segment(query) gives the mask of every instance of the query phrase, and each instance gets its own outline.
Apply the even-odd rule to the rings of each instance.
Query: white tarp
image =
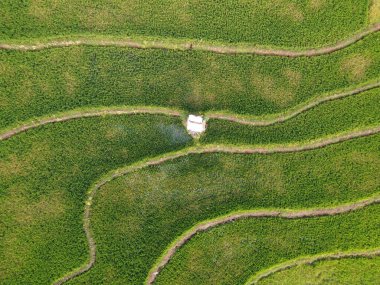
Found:
[[[196,133],[201,133],[205,131],[206,127],[205,121],[204,120],[202,116],[189,115],[188,119],[187,120],[187,129],[189,132]]]

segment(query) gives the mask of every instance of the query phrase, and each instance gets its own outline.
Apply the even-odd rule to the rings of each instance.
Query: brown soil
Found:
[[[169,116],[174,116],[178,117],[181,116],[181,113],[173,110],[152,109],[143,109],[127,110],[118,109],[112,110],[90,111],[81,111],[60,117],[53,117],[34,121],[34,122],[27,124],[21,126],[0,134],[0,141],[8,139],[18,134],[26,131],[32,129],[48,124],[69,121],[75,119],[94,117],[109,115],[122,115],[145,114],[161,114]]]
[[[122,115],[145,114],[160,114],[179,117],[182,115],[180,111],[165,109],[156,109],[152,108],[146,109],[142,108],[133,110],[128,109],[126,110],[120,109],[96,111],[81,111],[60,117],[56,115],[52,117],[34,121],[34,122],[12,129],[0,134],[0,141],[8,139],[18,134],[47,124],[67,121],[75,119],[94,117],[109,115]],[[281,115],[273,119],[258,121],[260,120],[252,120],[248,118],[242,118],[229,114],[224,115],[222,114],[218,114],[208,113],[207,116],[212,119],[217,119],[226,120],[246,125],[257,126],[266,126],[281,123],[317,106],[323,103],[339,99],[380,87],[380,82],[369,84],[356,89],[341,93],[334,94],[330,96],[318,99],[286,115]]]
[[[232,222],[239,219],[246,218],[255,218],[276,217],[289,219],[304,218],[335,215],[345,213],[359,209],[372,204],[380,203],[380,197],[369,199],[355,203],[333,208],[305,210],[289,212],[284,210],[270,211],[263,210],[234,214],[222,218],[198,225],[179,240],[169,249],[161,259],[159,264],[155,266],[148,277],[148,281],[147,284],[153,284],[157,276],[164,266],[168,264],[170,260],[178,249],[182,246],[198,233],[205,231],[213,227]],[[341,257],[342,255],[336,255]]]
[[[183,43],[173,44],[156,41],[144,41],[144,43],[132,40],[94,40],[88,39],[65,41],[52,41],[47,43],[27,44],[12,44],[0,43],[0,49],[27,51],[34,51],[48,48],[52,48],[74,46],[84,45],[99,46],[114,46],[136,48],[151,48],[162,49],[185,50],[197,50],[228,54],[252,54],[270,56],[297,57],[309,57],[332,53],[345,48],[361,40],[371,34],[380,31],[380,23],[377,23],[363,31],[358,33],[347,39],[339,42],[334,45],[324,47],[298,51],[291,50],[269,49],[245,46],[218,46],[199,43]]]
[[[324,97],[319,98],[313,101],[290,113],[278,116],[276,118],[267,120],[251,120],[248,118],[241,118],[228,114],[225,115],[216,113],[214,114],[211,112],[206,115],[212,119],[217,119],[226,120],[246,125],[257,126],[267,126],[272,125],[277,123],[281,123],[285,121],[295,117],[302,113],[311,109],[323,103],[335,100],[354,95],[376,88],[380,87],[380,81],[375,83],[370,84],[348,91],[334,94],[330,96]]]
[[[348,258],[353,258],[360,257],[369,258],[380,255],[380,250],[369,250],[365,251],[355,252],[345,253],[347,252],[329,254],[297,260],[292,263],[284,264],[275,268],[271,269],[256,276],[254,280],[252,280],[251,284],[257,284],[261,280],[270,276],[278,272],[284,271],[289,269],[303,264],[307,264],[311,265],[319,261],[328,260],[334,260]]]
[[[259,147],[245,148],[229,146],[217,146],[192,148],[185,152],[173,153],[166,156],[143,163],[139,165],[124,169],[123,171],[116,171],[111,175],[98,182],[91,190],[85,206],[84,219],[84,229],[88,242],[90,257],[88,263],[58,280],[55,284],[62,284],[82,274],[92,268],[96,260],[96,245],[92,233],[90,224],[91,212],[91,205],[97,191],[104,185],[116,178],[148,166],[156,165],[191,154],[214,153],[221,153],[248,154],[259,153],[263,154],[293,152],[297,152],[320,148],[333,144],[356,138],[367,136],[380,133],[380,126],[376,128],[362,130],[310,143],[306,145],[280,146],[267,148],[263,147]],[[285,218],[301,218],[340,214],[361,208],[368,205],[380,202],[380,197],[366,200],[347,205],[339,206],[334,208],[305,210],[289,212],[281,210],[275,211],[262,210],[235,214],[196,226],[192,231],[182,238],[171,248],[167,251],[165,255],[149,276],[149,284],[153,283],[159,271],[167,264],[178,248],[188,241],[193,236],[200,231],[204,231],[215,226],[233,221],[240,218],[259,217],[273,217],[273,216]]]

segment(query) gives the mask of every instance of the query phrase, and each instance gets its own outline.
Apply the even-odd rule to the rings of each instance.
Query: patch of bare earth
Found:
[[[39,143],[34,143],[28,151],[23,153],[23,155],[10,155],[4,159],[0,160],[0,180],[4,182],[13,182],[10,184],[15,185],[14,181],[15,177],[28,176],[33,169],[35,164],[41,164],[48,159],[47,158],[52,156],[52,152],[49,146],[44,142],[37,142]]]
[[[60,216],[65,212],[64,201],[63,195],[59,192],[55,192],[42,197],[36,201],[32,202],[25,200],[25,198],[20,197],[21,200],[17,199],[20,206],[16,212],[14,217],[18,224],[29,225],[29,226],[34,224],[43,223],[47,219],[52,219],[56,218]]]
[[[371,0],[371,2],[369,10],[369,19],[370,23],[376,23],[380,21],[380,0]]]
[[[79,85],[79,81],[78,79],[73,73],[66,71],[63,75],[66,84],[65,87],[66,91],[69,96],[72,96],[75,92],[77,89]]]
[[[300,71],[291,69],[289,68],[287,68],[282,71],[284,77],[285,77],[289,84],[290,85],[296,88],[300,85],[302,78],[302,74]]]
[[[29,15],[41,21],[46,21],[50,19],[51,13],[50,8],[47,7],[44,0],[35,0],[30,2],[28,10]]]
[[[0,76],[5,76],[7,73],[12,72],[12,67],[10,66],[11,65],[5,62],[0,62]]]
[[[197,108],[200,108],[204,106],[210,106],[219,103],[227,104],[230,100],[232,94],[244,91],[243,80],[239,74],[234,74],[233,69],[229,66],[214,60],[207,60],[208,66],[198,75],[191,81],[190,86],[192,92],[187,99],[187,103]],[[225,76],[225,74],[230,74],[229,76]]]
[[[269,8],[275,16],[288,20],[290,20],[294,22],[302,22],[304,19],[304,14],[300,6],[287,0],[277,0],[273,1],[268,1]]]
[[[326,0],[309,0],[308,6],[313,10],[316,11],[321,9],[326,4]]]
[[[258,93],[262,98],[271,102],[281,107],[285,107],[289,105],[294,99],[294,93],[289,86],[285,87],[281,86],[273,76],[265,75],[257,73],[253,73],[252,84],[255,88]]]
[[[352,81],[357,81],[363,79],[368,69],[371,65],[372,63],[372,59],[367,55],[358,54],[354,54],[354,55],[348,57],[343,60],[341,64],[341,72],[345,75]]]
[[[199,108],[206,104],[209,104],[214,102],[216,98],[216,96],[214,93],[210,92],[209,88],[206,87],[207,83],[202,82],[202,80],[194,80],[191,84],[192,93],[191,94],[187,99],[187,103],[194,107]]]
[[[16,175],[19,176],[24,176],[28,175],[28,171],[27,171],[25,166],[25,162],[15,155],[11,155],[6,158],[7,159],[2,159],[0,162],[0,177],[4,177],[6,180],[7,178],[6,177],[12,177]],[[29,165],[30,167],[30,163],[29,161]]]
[[[86,28],[91,29],[100,30],[104,30],[111,26],[113,17],[112,12],[105,10],[107,9],[90,8],[85,11],[85,17],[83,17],[84,24]]]

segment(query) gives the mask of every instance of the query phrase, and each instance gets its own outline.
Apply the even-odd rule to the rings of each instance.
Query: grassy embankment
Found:
[[[321,96],[325,93],[335,93],[345,89],[353,89],[366,82],[379,80],[380,64],[380,33],[371,36],[348,48],[329,55],[309,58],[285,58],[244,55],[228,56],[202,52],[177,52],[161,50],[140,50],[123,48],[76,47],[57,49],[52,49],[34,52],[0,51],[0,128],[13,126],[32,118],[80,108],[111,106],[131,106],[146,105],[179,108],[191,112],[218,111],[228,111],[239,114],[261,115],[282,112],[311,98]]]
[[[224,0],[219,2],[188,0],[184,1],[172,0],[163,2],[158,0],[139,1],[133,0],[124,1],[118,0],[103,2],[94,2],[85,0],[65,1],[58,1],[54,0],[44,1],[35,0],[23,1],[3,0],[0,5],[0,26],[6,27],[0,31],[0,40],[22,40],[27,41],[33,38],[63,38],[78,35],[101,35],[105,37],[135,37],[185,39],[193,39],[236,43],[241,42],[263,45],[269,45],[293,47],[313,47],[335,42],[339,39],[345,38],[362,29],[368,25],[368,11],[369,1],[357,0],[336,1],[328,0],[301,0],[291,1],[287,0],[265,1]]]
[[[313,140],[340,132],[344,132],[369,126],[376,126],[380,125],[380,87],[357,95],[325,103],[307,111],[299,115],[284,122],[268,126],[248,126],[237,123],[215,119],[211,119],[208,123],[208,128],[206,134],[200,139],[204,143],[209,143],[216,144],[220,143],[235,144],[278,144]]]
[[[141,284],[156,260],[173,240],[198,222],[239,210],[274,208],[289,208],[296,209],[333,206],[358,200],[378,193],[380,181],[376,173],[380,171],[379,134],[371,137],[358,139],[313,151],[296,153],[263,155],[240,155],[222,154],[192,155],[130,173],[104,185],[97,194],[93,203],[91,223],[97,245],[97,261],[94,268],[87,273],[73,280],[70,284],[79,284],[84,283],[99,284],[103,282]],[[334,230],[338,231],[338,225]]]
[[[17,136],[0,143],[0,215],[1,219],[0,266],[0,284],[47,284],[85,262],[88,257],[88,250],[82,222],[84,203],[89,188],[103,173],[138,160],[175,150],[190,144],[190,140],[179,120],[162,116],[125,116],[85,119],[42,127]]]
[[[156,284],[244,284],[251,274],[278,263],[301,256],[310,255],[340,250],[345,251],[378,247],[380,243],[378,220],[380,205],[372,206],[350,213],[334,216],[304,219],[289,220],[278,218],[244,219],[228,224],[216,227],[206,232],[197,235],[180,249],[158,277]]]
[[[350,258],[338,260],[323,261],[314,263],[311,265],[302,265],[280,272],[261,280],[256,284],[263,285],[293,284],[297,285],[316,284],[376,284],[380,277],[380,272],[378,268],[380,267],[380,257],[375,257],[373,258]]]

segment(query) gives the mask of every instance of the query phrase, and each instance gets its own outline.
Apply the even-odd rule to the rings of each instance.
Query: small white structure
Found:
[[[195,135],[203,133],[206,129],[206,123],[202,116],[189,115],[187,121],[187,130],[190,134],[194,134]]]

